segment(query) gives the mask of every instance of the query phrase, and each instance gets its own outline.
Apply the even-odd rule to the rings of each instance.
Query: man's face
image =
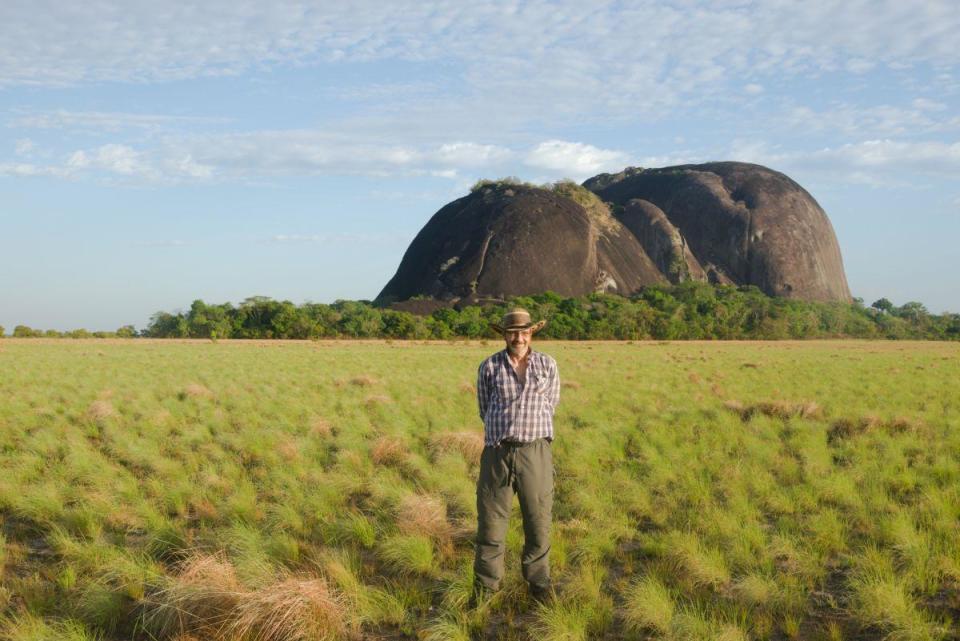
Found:
[[[526,352],[532,340],[532,329],[527,329],[523,330],[508,330],[504,332],[504,336],[508,352],[515,357],[522,357]]]

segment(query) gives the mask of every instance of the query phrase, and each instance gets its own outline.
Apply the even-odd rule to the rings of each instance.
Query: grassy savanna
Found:
[[[473,388],[477,363],[502,343],[63,341],[0,341],[0,567],[0,639],[157,639],[166,640],[411,638],[430,639],[957,639],[960,603],[960,345],[947,343],[855,342],[699,343],[536,343],[558,360],[563,384],[554,447],[557,476],[552,560],[559,598],[544,607],[529,602],[519,571],[520,518],[510,524],[507,585],[488,605],[468,611],[475,515],[474,486],[482,437]]]

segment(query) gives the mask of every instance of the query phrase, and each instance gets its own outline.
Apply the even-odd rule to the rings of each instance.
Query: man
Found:
[[[474,571],[475,578],[473,604],[499,589],[504,572],[505,540],[514,492],[518,495],[523,520],[524,540],[522,571],[534,600],[542,602],[551,596],[549,560],[553,491],[553,471],[551,445],[553,438],[553,415],[559,400],[560,383],[556,362],[551,356],[531,350],[532,336],[546,324],[545,320],[533,323],[527,310],[517,308],[504,315],[500,325],[492,324],[493,328],[505,338],[506,348],[483,361],[478,370],[477,392],[480,416],[484,423],[485,446],[481,458],[477,492],[478,525]]]

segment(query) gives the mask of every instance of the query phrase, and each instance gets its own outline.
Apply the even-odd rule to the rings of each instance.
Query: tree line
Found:
[[[754,286],[735,287],[688,281],[672,286],[650,286],[629,297],[601,293],[577,297],[563,297],[552,292],[513,298],[502,303],[439,309],[426,316],[374,305],[369,301],[340,300],[331,304],[307,303],[301,305],[260,296],[249,297],[236,306],[230,303],[210,304],[196,299],[187,311],[157,312],[141,332],[128,324],[113,332],[90,332],[81,329],[68,332],[42,331],[19,325],[13,330],[14,337],[129,337],[231,339],[292,339],[359,338],[411,339],[494,338],[490,323],[498,320],[508,308],[519,305],[529,309],[534,317],[550,321],[538,336],[551,339],[617,339],[622,340],[866,338],[960,340],[960,313],[931,314],[919,301],[897,306],[884,297],[867,307],[860,298],[851,302],[813,302],[767,296]]]

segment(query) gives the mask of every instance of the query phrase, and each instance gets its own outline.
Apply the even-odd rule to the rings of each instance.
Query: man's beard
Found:
[[[517,357],[521,357],[526,353],[529,348],[529,342],[527,344],[516,346],[512,344],[508,344],[508,351],[512,356]]]

